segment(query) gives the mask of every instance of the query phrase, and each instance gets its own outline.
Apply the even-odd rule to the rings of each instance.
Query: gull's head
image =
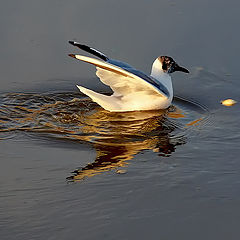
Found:
[[[158,68],[158,70],[162,70],[163,72],[168,74],[172,73],[176,71],[180,71],[182,72],[189,73],[189,71],[185,68],[178,65],[171,57],[167,56],[161,56],[157,58],[153,64],[153,68]]]

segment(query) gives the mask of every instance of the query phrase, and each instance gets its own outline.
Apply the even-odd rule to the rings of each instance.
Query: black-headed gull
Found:
[[[95,92],[81,86],[77,86],[81,92],[87,95],[102,107],[107,110],[113,112],[135,111],[148,110],[165,109],[169,107],[173,98],[173,91],[171,78],[170,74],[176,71],[181,71],[189,74],[189,70],[179,66],[171,57],[165,56],[160,56],[153,62],[151,74],[150,76],[134,68],[126,63],[108,58],[105,54],[95,49],[74,41],[69,41],[70,44],[96,56],[101,59],[101,60],[85,56],[73,54],[69,54],[69,56],[88,63],[95,65],[97,69],[96,74],[104,84],[108,85],[113,90],[113,94],[109,96]]]

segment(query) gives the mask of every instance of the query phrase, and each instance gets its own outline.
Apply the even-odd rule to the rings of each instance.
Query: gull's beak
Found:
[[[187,73],[189,73],[189,71],[187,69],[180,66],[176,64],[174,67],[173,71],[179,71]]]

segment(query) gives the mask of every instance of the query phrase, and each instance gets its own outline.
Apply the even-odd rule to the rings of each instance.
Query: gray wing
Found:
[[[149,76],[146,74],[134,68],[130,65],[126,63],[112,59],[108,59],[107,62],[111,64],[119,67],[139,77],[147,82],[152,85],[163,93],[164,93],[165,96],[169,97],[170,95],[169,91],[167,89],[163,84],[158,81],[156,81],[153,77]]]
[[[79,43],[74,41],[69,41],[70,44],[79,48],[100,58],[106,62],[118,67],[140,78],[153,86],[158,90],[164,95],[169,98],[170,94],[166,87],[161,83],[152,77],[134,68],[130,65],[126,63],[116,60],[108,58],[106,55],[99,51],[95,49],[85,45]]]

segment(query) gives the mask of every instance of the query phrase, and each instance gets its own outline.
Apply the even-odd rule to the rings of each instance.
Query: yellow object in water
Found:
[[[227,106],[232,106],[236,104],[238,102],[232,99],[227,99],[222,101],[221,100],[221,104]]]

